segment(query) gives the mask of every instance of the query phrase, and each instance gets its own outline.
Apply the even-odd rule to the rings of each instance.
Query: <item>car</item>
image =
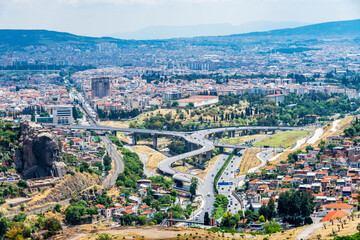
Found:
[[[207,195],[209,198],[211,195],[209,191]]]

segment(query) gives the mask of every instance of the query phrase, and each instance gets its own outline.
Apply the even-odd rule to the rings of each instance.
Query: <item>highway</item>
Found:
[[[235,178],[236,171],[238,168],[242,159],[242,156],[244,152],[244,150],[241,151],[241,152],[237,154],[233,157],[218,181],[218,184],[225,183],[229,183],[232,185],[218,185],[218,190],[219,194],[221,194],[225,196],[229,199],[228,211],[229,211],[233,214],[237,213],[240,209],[241,211],[241,206],[237,199],[232,194],[236,187],[240,179],[239,178]]]
[[[170,166],[174,163],[181,160],[205,154],[213,150],[216,146],[221,147],[226,147],[240,149],[245,149],[250,146],[244,145],[233,145],[229,144],[215,143],[207,138],[206,137],[212,134],[233,131],[246,131],[259,130],[268,131],[283,130],[283,131],[294,130],[314,131],[313,129],[309,129],[296,127],[286,127],[252,126],[231,127],[210,129],[197,131],[192,133],[184,132],[169,131],[145,129],[125,128],[120,128],[95,125],[56,125],[56,127],[67,127],[73,129],[93,130],[100,131],[109,131],[114,132],[114,131],[134,133],[144,133],[152,135],[159,135],[176,137],[183,138],[187,142],[192,144],[196,149],[186,153],[171,157],[159,163],[158,168],[164,173],[170,175],[179,180],[184,181],[190,181],[189,178],[191,179],[191,174],[185,174],[175,170]],[[84,105],[83,103],[83,107],[86,112],[89,112]]]

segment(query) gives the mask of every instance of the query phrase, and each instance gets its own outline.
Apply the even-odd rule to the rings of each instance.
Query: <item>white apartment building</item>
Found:
[[[56,105],[52,107],[53,113],[53,123],[56,124],[61,124],[68,125],[72,123],[73,122],[72,107],[71,105]]]

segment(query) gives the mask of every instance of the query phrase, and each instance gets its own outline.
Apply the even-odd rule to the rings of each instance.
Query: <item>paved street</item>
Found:
[[[106,148],[108,151],[110,155],[110,156],[114,162],[115,166],[114,172],[107,178],[103,185],[105,186],[103,187],[110,187],[114,185],[119,174],[124,171],[125,164],[121,156],[118,152],[116,148],[109,138],[107,136],[103,136],[102,139],[102,140],[105,144]]]

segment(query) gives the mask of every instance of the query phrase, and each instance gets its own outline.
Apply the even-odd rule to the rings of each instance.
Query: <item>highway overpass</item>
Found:
[[[247,134],[253,131],[262,131],[266,132],[270,131],[274,132],[278,130],[283,131],[295,130],[314,131],[313,129],[298,127],[285,127],[263,126],[247,126],[231,127],[207,129],[193,132],[182,132],[146,129],[128,128],[121,128],[97,125],[55,125],[47,124],[57,128],[63,128],[87,130],[102,131],[109,131],[115,134],[118,132],[124,132],[132,134],[133,140],[133,144],[137,145],[137,134],[150,134],[153,138],[153,147],[157,148],[157,140],[158,136],[168,136],[182,138],[190,151],[179,155],[173,156],[162,161],[158,165],[159,170],[166,174],[170,175],[181,181],[189,182],[193,175],[178,171],[172,168],[173,163],[193,157],[199,157],[201,161],[203,158],[210,159],[212,150],[216,147],[225,148],[233,148],[239,150],[245,149],[249,147],[248,145],[235,145],[216,142],[212,140],[216,134],[222,134],[227,131],[229,137],[234,137],[237,131],[241,135]]]

